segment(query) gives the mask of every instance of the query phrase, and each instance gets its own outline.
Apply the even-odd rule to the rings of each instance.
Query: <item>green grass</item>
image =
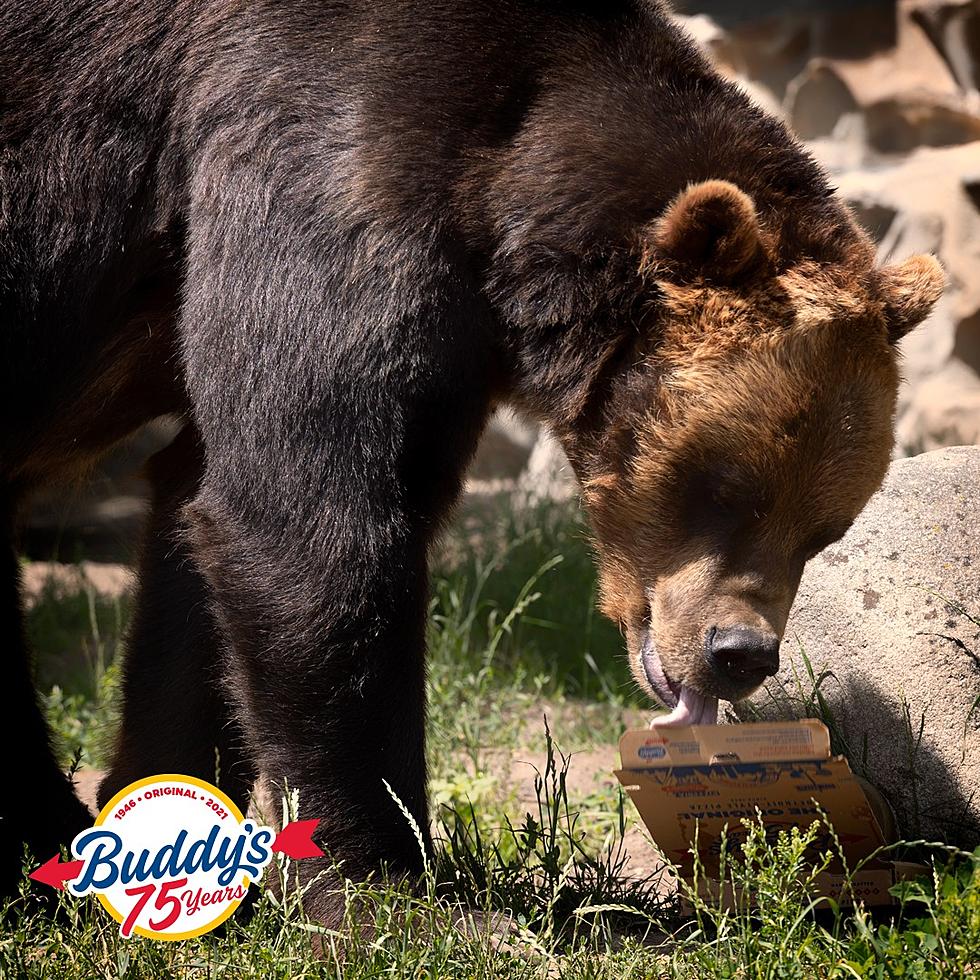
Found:
[[[832,826],[817,821],[809,827],[782,831],[772,840],[761,820],[743,822],[746,837],[741,844],[722,848],[720,879],[729,884],[735,897],[732,904],[701,897],[696,884],[703,872],[696,861],[696,883],[682,888],[693,908],[693,919],[671,959],[672,975],[680,977],[752,978],[756,980],[783,978],[874,978],[897,977],[938,978],[969,976],[980,964],[980,848],[971,855],[929,844],[931,875],[920,880],[900,883],[892,888],[899,908],[878,911],[876,916],[862,906],[850,910],[829,899],[814,897],[813,885],[818,874],[837,862],[849,870],[842,894],[847,896],[849,876],[861,869],[848,866]],[[817,842],[829,838],[833,842],[827,850],[817,850]]]
[[[382,880],[345,887],[347,921],[329,934],[303,915],[302,895],[262,895],[249,922],[232,921],[224,932],[176,944],[120,939],[117,926],[97,903],[63,898],[56,918],[32,911],[25,896],[11,904],[0,921],[0,978],[170,978],[174,977],[285,978],[325,977],[550,978],[801,978],[968,977],[980,970],[980,855],[925,848],[931,877],[899,888],[900,908],[874,914],[815,900],[805,884],[837,854],[815,852],[820,826],[770,837],[753,821],[724,850],[724,876],[739,897],[732,908],[687,891],[692,913],[682,916],[660,873],[640,879],[630,873],[623,841],[636,822],[632,805],[611,787],[583,788],[573,778],[577,759],[566,750],[611,746],[635,716],[636,699],[621,660],[619,634],[593,614],[595,582],[589,552],[576,516],[553,505],[532,515],[485,514],[446,549],[435,577],[429,627],[429,749],[436,858],[415,888]],[[45,594],[31,612],[30,633],[39,651],[38,674],[49,686],[48,712],[60,735],[66,762],[81,749],[89,763],[100,759],[89,730],[110,725],[115,653],[125,622],[126,604],[103,604],[83,591],[83,598]],[[514,757],[537,759],[531,796],[519,795],[508,775]],[[57,688],[52,670],[66,666],[77,675]],[[816,674],[812,708],[821,710]],[[633,830],[630,848],[647,847]]]
[[[26,635],[35,658],[35,676],[38,687],[45,697],[48,717],[63,763],[78,757],[91,767],[102,767],[108,756],[109,738],[114,721],[113,707],[119,679],[119,653],[130,611],[128,599],[108,598],[96,593],[79,565],[66,581],[47,581],[26,612]]]
[[[176,944],[120,940],[116,926],[95,903],[60,899],[60,919],[16,916],[0,940],[0,976],[62,979],[104,977],[366,978],[373,977],[599,978],[630,977],[725,978],[758,980],[904,977],[931,978],[968,977],[980,961],[980,850],[971,855],[936,854],[931,877],[895,888],[902,908],[877,920],[863,907],[851,912],[813,898],[807,886],[837,856],[831,851],[813,854],[814,842],[824,838],[819,824],[769,838],[762,823],[745,821],[744,842],[722,850],[722,875],[740,897],[732,906],[700,898],[695,886],[684,889],[695,911],[685,922],[654,892],[653,883],[624,876],[621,851],[615,842],[595,852],[586,845],[564,786],[568,760],[549,751],[549,763],[537,786],[537,808],[518,825],[507,822],[492,836],[478,831],[470,815],[443,814],[438,858],[415,889],[383,881],[345,887],[347,919],[337,931],[326,931],[304,916],[301,893],[281,901],[263,893],[249,922],[232,922],[227,931]]]
[[[449,593],[464,594],[479,607],[468,621],[472,650],[487,644],[496,625],[532,590],[536,600],[515,619],[495,654],[499,667],[545,678],[546,692],[617,705],[642,705],[646,703],[631,677],[623,653],[623,642],[618,628],[596,610],[597,585],[593,554],[579,510],[572,504],[541,501],[527,508],[512,509],[503,497],[464,519],[465,533],[454,533],[437,568],[436,612],[455,613]]]

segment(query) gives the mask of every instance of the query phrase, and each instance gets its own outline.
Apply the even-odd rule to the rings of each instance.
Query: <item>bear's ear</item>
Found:
[[[720,180],[710,180],[690,185],[675,198],[666,211],[654,224],[650,243],[656,254],[680,264],[687,272],[721,282],[731,281],[750,271],[765,255],[755,207],[750,197],[732,183]]]
[[[899,264],[887,266],[879,270],[878,275],[880,294],[884,307],[891,342],[896,343],[927,317],[941,296],[946,284],[946,276],[942,267],[936,258],[930,255],[916,255]]]

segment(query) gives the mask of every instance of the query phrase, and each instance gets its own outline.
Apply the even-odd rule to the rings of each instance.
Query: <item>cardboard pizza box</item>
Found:
[[[660,850],[688,881],[693,877],[695,832],[703,872],[698,890],[717,897],[720,886],[716,880],[723,833],[727,835],[729,854],[745,832],[741,818],[755,819],[760,811],[765,827],[776,831],[794,826],[806,827],[827,815],[850,870],[864,862],[852,878],[851,894],[842,894],[846,873],[839,859],[817,880],[818,892],[848,905],[855,897],[869,905],[893,904],[889,889],[895,882],[926,872],[923,866],[868,857],[891,840],[894,826],[887,804],[871,786],[853,774],[844,756],[831,757],[829,730],[815,719],[792,722],[657,728],[625,732],[620,742],[621,768],[615,772]],[[815,844],[819,852],[838,850],[827,829]]]

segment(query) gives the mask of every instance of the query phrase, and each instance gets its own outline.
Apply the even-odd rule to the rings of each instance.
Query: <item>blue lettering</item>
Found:
[[[252,838],[248,859],[251,863],[259,868],[263,866],[270,860],[271,854],[268,845],[273,841],[273,834],[268,830],[259,830]],[[258,871],[253,871],[254,875]]]
[[[178,872],[180,867],[179,860],[179,853],[187,838],[187,830],[181,830],[173,844],[168,844],[161,847],[155,856],[149,874],[156,880],[166,877],[175,878],[179,876]]]
[[[73,847],[76,857],[85,860],[81,875],[67,885],[74,895],[82,896],[91,890],[101,890],[109,887],[116,882],[119,872],[113,860],[119,853],[122,845],[120,837],[111,831],[96,827],[80,836]],[[89,855],[84,854],[93,845],[93,849]],[[101,871],[102,876],[97,878]]]
[[[209,871],[218,868],[217,883],[223,887],[230,886],[242,871],[257,881],[263,868],[271,859],[271,845],[275,834],[266,828],[256,831],[254,823],[246,822],[237,838],[224,838],[217,842],[222,828],[216,823],[206,838],[195,840],[183,855],[189,837],[186,830],[179,831],[172,843],[166,844],[154,852],[147,849],[122,853],[122,840],[116,832],[97,826],[78,838],[74,847],[74,855],[85,862],[80,876],[67,886],[78,896],[110,887],[118,881],[128,884],[133,881],[158,880],[192,874],[199,870]]]
[[[210,851],[218,832],[220,828],[215,825],[206,839],[199,839],[191,846],[179,869],[183,873],[191,874],[200,869],[208,871],[214,867],[214,861],[210,855]]]
[[[144,882],[151,874],[151,870],[147,867],[151,852],[147,849],[143,849],[138,855],[131,851],[124,856],[120,873],[120,880],[127,885],[134,880]]]
[[[240,835],[234,844],[227,838],[221,842],[218,858],[218,863],[224,868],[219,873],[217,877],[218,884],[222,886],[229,886],[237,875],[242,866],[241,861],[245,843],[245,835]]]

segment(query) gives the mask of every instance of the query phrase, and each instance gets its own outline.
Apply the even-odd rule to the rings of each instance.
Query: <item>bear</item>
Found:
[[[941,268],[927,255],[884,268],[823,172],[787,129],[716,72],[657,0],[489,0],[231,4],[218,0],[9,0],[0,10],[0,313],[4,405],[0,440],[4,549],[0,626],[8,646],[0,730],[9,761],[0,803],[0,885],[17,888],[24,846],[42,861],[90,820],[56,761],[31,675],[18,588],[17,517],[38,487],[80,478],[102,454],[152,418],[180,419],[182,435],[148,467],[153,491],[125,660],[119,740],[99,800],[139,777],[170,770],[217,781],[241,804],[255,781],[296,790],[327,857],[300,863],[308,910],[328,924],[339,916],[338,876],[418,872],[423,855],[385,780],[429,841],[424,742],[427,554],[459,495],[466,466],[491,410],[507,404],[556,434],[575,472],[596,541],[603,611],[621,625],[636,682],[671,711],[666,724],[714,721],[718,698],[743,698],[775,670],[781,635],[805,562],[846,530],[881,480],[891,451],[901,337],[924,319],[944,288]]]

